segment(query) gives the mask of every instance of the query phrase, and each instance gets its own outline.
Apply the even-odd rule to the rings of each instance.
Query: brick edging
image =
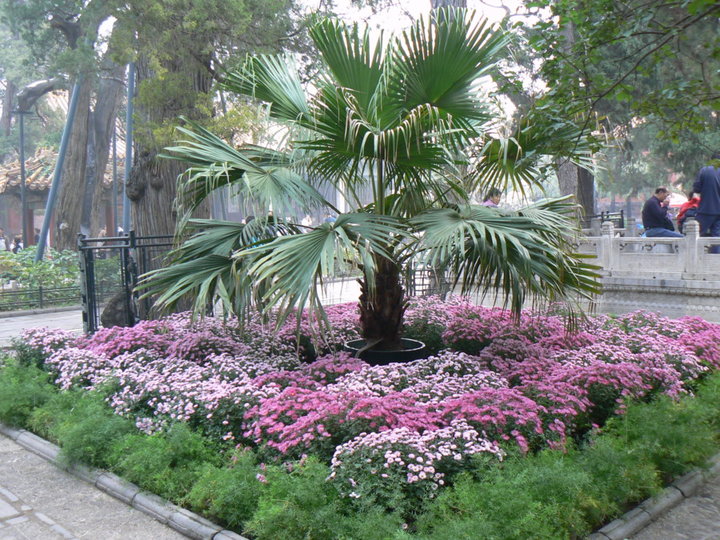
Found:
[[[87,467],[80,464],[67,465],[59,461],[60,449],[59,447],[26,430],[13,428],[0,423],[0,432],[24,448],[36,454],[76,477],[91,484],[102,491],[144,513],[191,539],[200,540],[249,540],[234,532],[223,528],[198,515],[153,494],[143,491],[137,486],[112,473]]]
[[[680,477],[662,491],[659,495],[647,499],[631,510],[606,525],[586,538],[586,540],[623,540],[635,534],[669,510],[677,505],[685,499],[693,496],[711,478],[720,474],[720,452],[708,460],[709,468],[704,470],[697,468]]]

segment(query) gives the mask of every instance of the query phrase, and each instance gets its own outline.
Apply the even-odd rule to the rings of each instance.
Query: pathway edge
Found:
[[[13,428],[0,422],[0,432],[21,446],[45,459],[61,469],[160,522],[170,527],[189,538],[200,540],[249,540],[234,532],[223,528],[196,514],[174,504],[154,494],[142,490],[137,486],[109,472],[76,464],[68,466],[59,461],[60,447],[26,430]],[[656,496],[647,499],[632,509],[588,536],[585,540],[624,540],[636,533],[687,498],[694,496],[706,482],[720,473],[720,452],[708,459],[708,469],[696,468],[677,479]]]
[[[664,514],[686,499],[695,495],[705,483],[720,473],[720,452],[709,458],[707,468],[696,468],[678,478],[654,497],[650,497],[623,515],[607,524],[587,537],[586,540],[624,540],[637,533]]]
[[[126,481],[114,474],[103,470],[90,468],[81,464],[66,465],[60,461],[60,447],[26,430],[14,428],[0,422],[0,433],[11,439],[16,443],[77,478],[92,485],[103,492],[166,525],[187,537],[196,540],[248,540],[247,538],[213,523],[199,515],[174,504],[154,494],[142,490],[136,485]]]

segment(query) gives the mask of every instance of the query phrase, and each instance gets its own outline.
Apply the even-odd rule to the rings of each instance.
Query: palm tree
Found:
[[[497,126],[478,81],[493,69],[508,43],[506,34],[463,10],[449,10],[417,23],[398,37],[372,40],[368,31],[333,20],[321,20],[309,30],[325,69],[307,94],[287,58],[261,55],[249,58],[243,68],[226,76],[224,88],[268,104],[270,117],[288,127],[288,141],[281,151],[253,146],[233,147],[198,125],[180,128],[187,138],[168,152],[192,165],[180,183],[178,205],[185,218],[215,189],[226,184],[270,207],[280,217],[289,203],[309,207],[320,205],[338,214],[337,221],[307,228],[275,218],[256,220],[247,225],[226,222],[182,220],[179,232],[189,227],[196,233],[174,252],[174,265],[151,273],[143,286],[166,306],[189,294],[195,296],[198,311],[217,298],[231,311],[240,313],[256,301],[266,310],[275,309],[283,316],[307,306],[322,312],[317,290],[325,278],[350,265],[361,270],[360,325],[368,348],[399,349],[406,303],[403,272],[416,261],[451,270],[463,292],[498,288],[518,313],[528,293],[557,301],[597,292],[594,271],[569,249],[576,227],[567,216],[575,208],[567,199],[547,200],[514,213],[471,204],[471,194],[481,189],[512,186],[521,191],[537,182],[537,165],[545,154],[583,160],[588,155],[580,131],[570,123],[537,110],[521,122],[509,138],[493,137]],[[315,188],[326,181],[342,191],[352,210],[340,213]],[[363,193],[372,193],[370,204],[364,204]]]

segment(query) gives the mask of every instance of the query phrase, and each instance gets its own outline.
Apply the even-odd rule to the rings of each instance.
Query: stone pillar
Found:
[[[684,273],[690,280],[692,276],[698,273],[698,265],[700,257],[700,251],[698,241],[700,231],[699,228],[699,224],[694,218],[688,218],[684,224],[685,240],[685,256]]]
[[[590,236],[600,236],[601,234],[601,223],[600,218],[594,217],[590,219]]]
[[[609,276],[612,272],[612,266],[615,258],[614,255],[614,238],[615,232],[613,222],[607,221],[602,223],[601,228],[601,237],[598,245],[600,249],[600,253],[598,258],[601,265]]]
[[[626,230],[625,235],[627,237],[637,237],[638,235],[637,221],[635,217],[630,217],[625,219]]]

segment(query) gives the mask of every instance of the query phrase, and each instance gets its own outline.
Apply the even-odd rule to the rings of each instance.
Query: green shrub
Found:
[[[66,418],[72,414],[73,409],[83,397],[84,393],[80,390],[55,392],[44,404],[32,411],[27,424],[32,431],[46,439],[59,444],[57,437],[57,428]]]
[[[65,460],[72,463],[81,462],[98,467],[107,468],[109,450],[118,439],[135,430],[133,422],[117,415],[110,409],[98,393],[88,393],[81,396],[74,407],[70,410],[54,428],[55,435],[62,450],[61,454]]]
[[[715,374],[708,377],[698,386],[696,399],[705,413],[705,421],[714,429],[716,433],[720,433],[720,374]]]
[[[664,482],[668,482],[703,462],[717,450],[717,431],[708,418],[717,414],[718,410],[711,407],[701,400],[690,398],[674,401],[664,395],[649,404],[640,403],[631,405],[624,414],[609,421],[605,429],[606,435],[615,438],[623,447],[641,453],[648,462],[654,465],[661,475]]]
[[[344,521],[340,512],[341,502],[338,494],[334,487],[326,481],[330,473],[329,468],[311,457],[302,465],[298,465],[289,474],[284,468],[277,466],[269,466],[259,481],[264,483],[257,510],[246,527],[246,531],[260,540],[294,540],[300,538],[311,538],[315,540],[330,539],[342,537],[338,532]]]
[[[41,369],[44,365],[46,357],[42,352],[35,348],[31,347],[24,343],[18,338],[13,338],[11,341],[12,350],[14,351],[14,356],[19,366],[34,366]]]
[[[37,246],[29,246],[14,256],[17,263],[15,278],[21,287],[59,287],[77,284],[79,279],[79,262],[77,253],[71,249],[60,252],[51,249],[47,251],[46,255],[41,261],[35,261]]]
[[[593,479],[592,489],[587,493],[588,503],[585,509],[589,523],[596,527],[626,510],[629,504],[639,502],[659,492],[661,488],[660,476],[653,463],[647,461],[644,454],[636,449],[626,447],[613,437],[601,436],[592,441],[577,457],[578,466],[588,473]]]
[[[462,476],[456,485],[442,493],[418,521],[418,529],[423,537],[437,539],[476,538],[505,540],[535,538],[557,539],[590,533],[584,510],[591,502],[586,495],[592,491],[593,481],[590,475],[577,466],[573,455],[567,455],[557,451],[544,451],[535,456],[509,460],[501,466],[488,470],[484,479],[476,481],[469,475]]]
[[[20,366],[13,360],[7,360],[6,364],[0,370],[0,421],[13,426],[26,427],[28,420],[34,409],[40,406],[53,396],[57,390],[49,381],[49,375],[34,366]]]
[[[442,325],[428,322],[426,319],[419,318],[405,325],[403,333],[406,338],[415,339],[423,342],[430,354],[436,354],[446,347],[443,341],[442,336],[444,329]]]
[[[236,530],[240,530],[245,522],[249,520],[257,508],[258,501],[263,487],[257,477],[261,472],[257,465],[255,455],[249,450],[237,454],[233,458],[233,463],[229,466],[220,468],[212,465],[206,466],[187,498],[188,502],[193,509]]]
[[[219,462],[219,454],[213,450],[200,434],[194,433],[184,424],[175,424],[165,433],[151,435],[132,433],[116,440],[109,452],[107,461],[111,469],[130,481],[147,490],[175,501],[180,501],[190,490],[207,466]]]

